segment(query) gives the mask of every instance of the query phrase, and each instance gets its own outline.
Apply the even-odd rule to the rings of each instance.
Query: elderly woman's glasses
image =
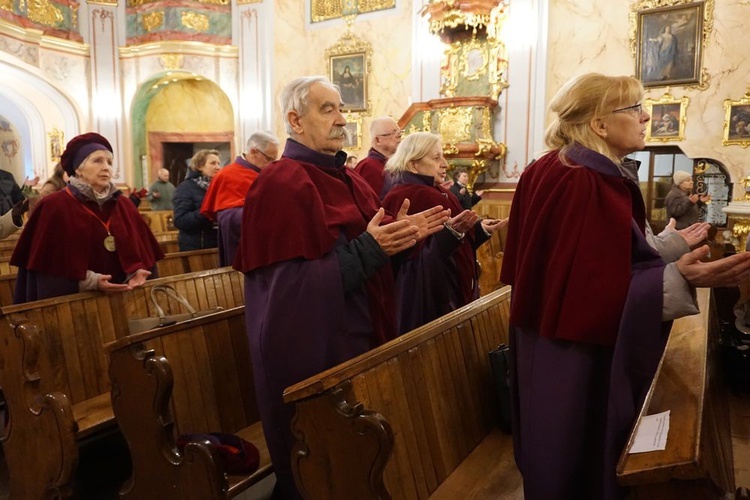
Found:
[[[613,113],[626,112],[632,112],[637,115],[641,115],[643,110],[642,103],[639,103],[634,105],[622,108],[616,109],[612,111]]]

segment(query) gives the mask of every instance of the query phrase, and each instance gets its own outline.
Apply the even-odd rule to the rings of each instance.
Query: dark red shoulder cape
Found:
[[[510,321],[512,325],[536,329],[541,336],[609,346],[614,345],[629,286],[631,271],[631,221],[635,220],[643,234],[645,219],[642,201],[638,203],[615,164],[599,154],[578,146],[576,151],[585,161],[575,161],[579,166],[568,167],[560,162],[557,151],[551,152],[527,168],[519,181],[513,200],[500,280],[513,286]]]
[[[23,230],[10,260],[10,264],[43,274],[78,281],[85,279],[87,269],[110,275],[113,267],[119,266],[124,274],[129,274],[139,269],[151,269],[164,255],[152,233],[133,204],[127,197],[118,195],[107,201],[100,211],[97,203],[89,200],[85,201],[87,207],[99,215],[103,221],[110,221],[110,230],[116,241],[117,250],[114,255],[103,248],[103,241],[107,234],[104,226],[85,210],[79,198],[73,198],[65,189],[52,194],[39,201]]]
[[[439,186],[432,186],[407,182],[395,184],[383,200],[383,207],[393,213],[399,210],[404,200],[408,198],[410,202],[409,214],[418,213],[439,205],[446,209],[450,209],[453,216],[463,211],[463,209],[455,195]],[[475,277],[474,229],[472,228],[466,234],[461,244],[452,255],[457,269],[458,276],[467,278],[461,280],[461,288],[460,292],[465,304],[470,302],[474,297],[472,282]],[[426,243],[427,239],[418,242],[410,251],[410,258],[416,257]]]
[[[245,204],[243,216],[241,241],[234,268],[243,272],[248,272],[263,266],[296,258],[311,260],[319,258],[332,250],[342,231],[348,241],[355,238],[365,231],[368,223],[381,206],[378,198],[361,177],[344,168],[323,167],[284,157],[265,168],[250,188]],[[393,219],[387,216],[386,222]]]
[[[367,181],[367,182],[379,197],[382,191],[385,179],[384,175],[384,170],[387,159],[385,156],[373,148],[371,148],[367,157],[361,160],[356,166],[354,170]]]

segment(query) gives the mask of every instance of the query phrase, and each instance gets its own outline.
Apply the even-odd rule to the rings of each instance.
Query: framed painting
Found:
[[[635,40],[636,56],[636,77],[640,79],[645,87],[651,87],[701,84],[702,72],[702,50],[705,45],[707,33],[704,25],[706,2],[679,3],[674,1],[675,5],[652,9],[639,10],[635,12],[636,20]],[[709,9],[713,10],[712,0]]]
[[[366,110],[367,96],[367,87],[366,82],[367,78],[365,61],[366,55],[363,53],[351,54],[331,56],[329,61],[330,73],[330,80],[339,87],[344,105],[344,110],[353,111],[362,111]]]
[[[726,115],[724,125],[723,145],[739,145],[744,148],[750,146],[750,88],[741,99],[735,101],[728,99],[724,101]]]
[[[689,100],[688,96],[677,99],[673,98],[669,93],[665,93],[660,99],[654,100],[649,98],[644,100],[644,107],[651,117],[651,119],[646,128],[646,142],[662,142],[681,141],[685,140],[686,110]]]
[[[372,49],[369,43],[360,39],[350,32],[346,32],[335,45],[324,52],[327,59],[329,79],[339,87],[344,105],[342,110],[352,112],[365,112],[369,109],[368,94],[368,81],[370,69]]]
[[[56,128],[53,128],[51,132],[48,133],[50,150],[50,160],[53,162],[59,162],[63,149],[64,139],[64,133]]]
[[[343,150],[349,152],[353,152],[361,150],[362,144],[362,117],[349,114],[345,116],[347,123],[345,127],[346,131],[346,138]]]

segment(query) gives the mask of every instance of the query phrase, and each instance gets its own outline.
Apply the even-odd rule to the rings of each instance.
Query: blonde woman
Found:
[[[219,152],[215,150],[204,149],[195,153],[190,163],[190,169],[185,179],[176,189],[173,199],[174,226],[179,229],[178,242],[180,251],[186,251],[218,247],[217,230],[213,222],[199,212],[211,180],[220,170],[220,163]]]
[[[514,401],[514,447],[516,463],[523,477],[525,499],[621,499],[627,493],[616,484],[616,464],[658,365],[674,318],[698,312],[691,290],[691,286],[730,286],[750,276],[750,257],[744,253],[712,263],[699,262],[709,253],[707,245],[687,253],[668,265],[647,241],[644,203],[626,156],[645,147],[645,131],[650,118],[641,105],[644,91],[640,81],[630,77],[611,77],[593,73],[580,76],[564,85],[550,103],[550,110],[556,117],[544,137],[551,151],[526,168],[515,190],[500,280],[513,286],[510,321],[511,385]]]

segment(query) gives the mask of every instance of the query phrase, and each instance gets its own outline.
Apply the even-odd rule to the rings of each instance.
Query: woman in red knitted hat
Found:
[[[95,132],[75,136],[67,145],[61,157],[62,168],[70,178],[68,185],[63,189],[40,200],[20,237],[10,262],[19,269],[14,298],[15,304],[90,290],[99,290],[107,293],[120,292],[142,285],[155,269],[156,262],[164,256],[153,235],[134,206],[112,182],[112,148],[108,140]]]

